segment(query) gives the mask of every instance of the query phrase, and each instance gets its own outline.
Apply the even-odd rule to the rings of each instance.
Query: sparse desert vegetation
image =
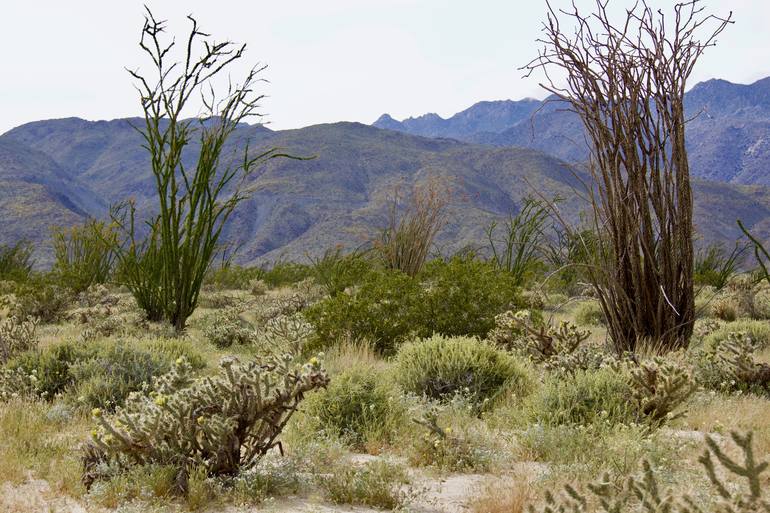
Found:
[[[408,192],[396,187],[380,228],[355,248],[336,245],[306,259],[259,266],[236,265],[222,230],[237,206],[251,199],[248,178],[275,157],[308,160],[280,149],[239,153],[239,163],[224,162],[223,150],[263,97],[254,92],[261,67],[253,68],[240,85],[230,80],[223,96],[214,95],[214,77],[244,55],[245,47],[211,40],[194,19],[180,62],[169,61],[174,46],[148,8],[140,46],[152,58],[154,79],[136,72],[145,118],[142,133],[152,164],[157,206],[146,223],[132,200],[111,209],[108,221],[93,220],[51,232],[56,262],[47,270],[33,265],[34,245],[23,241],[0,248],[0,510],[7,511],[399,512],[552,513],[770,513],[770,256],[762,242],[739,223],[748,240],[731,252],[717,245],[695,251],[692,198],[684,131],[684,86],[694,63],[731,20],[703,14],[698,0],[678,4],[672,35],[658,13],[642,2],[625,14],[638,36],[615,30],[601,1],[592,15],[552,10],[545,26],[545,51],[527,67],[531,72],[556,66],[569,75],[566,88],[549,87],[578,113],[593,140],[585,218],[579,226],[562,217],[559,199],[529,196],[504,224],[494,221],[478,227],[487,244],[450,252],[437,249],[436,237],[449,221],[450,189],[433,176]],[[202,92],[206,113],[184,119],[186,101]],[[571,17],[579,28],[574,40],[560,30],[559,16]],[[183,156],[194,149],[197,164],[188,167]]]

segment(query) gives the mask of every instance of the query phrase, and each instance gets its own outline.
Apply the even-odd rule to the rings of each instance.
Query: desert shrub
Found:
[[[415,341],[401,347],[395,359],[396,378],[405,391],[435,399],[446,398],[462,391],[480,403],[492,399],[505,388],[514,388],[519,396],[526,395],[526,390],[532,385],[530,375],[526,367],[513,356],[484,341],[468,337],[445,337],[438,334],[428,339]]]
[[[363,253],[356,251],[345,254],[340,246],[327,250],[321,257],[311,258],[313,278],[319,285],[323,287],[326,293],[333,296],[358,283],[372,268],[372,263]]]
[[[244,345],[254,341],[254,330],[248,323],[240,318],[238,310],[233,308],[229,308],[215,312],[209,319],[203,331],[203,333],[207,340],[219,348],[227,348],[234,344],[239,345]]]
[[[204,358],[192,345],[188,340],[177,338],[152,338],[141,340],[135,343],[136,347],[153,354],[161,356],[170,362],[174,362],[181,357],[185,358],[194,370],[198,370],[203,369],[206,365]]]
[[[493,266],[489,263],[469,255],[453,257],[447,261],[436,259],[427,263],[420,276],[425,288],[423,302],[424,306],[422,323],[425,327],[422,333],[430,334],[434,332],[449,336],[475,336],[484,338],[495,325],[495,315],[523,304],[517,293],[516,281],[510,274]]]
[[[204,287],[220,290],[249,290],[252,280],[261,280],[265,273],[265,270],[259,267],[245,267],[233,264],[225,265],[210,269],[206,274],[204,281]]]
[[[37,320],[32,318],[25,320],[21,320],[14,316],[4,320],[0,320],[0,364],[4,363],[17,354],[26,351],[36,348],[38,340],[36,334]]]
[[[575,424],[588,425],[599,421],[613,424],[633,422],[636,418],[634,407],[628,400],[631,395],[631,389],[627,377],[609,367],[595,371],[579,371],[566,378],[553,376],[546,378],[545,383],[524,401],[524,409],[531,421],[543,424],[557,425],[564,424]]]
[[[30,242],[24,241],[20,241],[12,245],[0,245],[0,280],[19,281],[23,281],[27,279],[32,271],[33,263],[32,256],[34,248]]]
[[[48,347],[41,351],[29,351],[21,354],[11,360],[6,364],[6,368],[14,370],[18,369],[26,375],[34,375],[36,379],[36,389],[39,396],[50,399],[61,393],[74,382],[70,369],[78,361],[86,359],[93,353],[83,346],[71,343],[63,343]]]
[[[73,384],[73,396],[77,397],[79,402],[90,407],[98,407],[106,410],[110,410],[123,403],[130,393],[141,389],[144,384],[149,384],[153,377],[165,374],[170,368],[172,361],[162,355],[134,348],[124,343],[93,347],[91,357],[75,361],[68,370]]]
[[[404,506],[411,498],[409,493],[402,490],[403,486],[409,482],[406,471],[399,465],[383,460],[368,462],[360,466],[350,465],[336,465],[332,470],[331,474],[320,476],[318,480],[328,499],[335,504],[348,504],[370,506],[390,510]]]
[[[73,295],[71,291],[56,283],[54,275],[33,275],[25,282],[17,287],[15,293],[15,302],[12,308],[13,314],[21,318],[33,317],[39,319],[43,323],[49,323],[58,322],[63,317],[65,310],[73,303]]]
[[[755,288],[754,303],[754,318],[767,320],[770,319],[770,286],[763,282]]]
[[[600,305],[597,301],[586,301],[579,304],[575,311],[575,322],[579,325],[586,326],[601,325],[605,324],[605,318],[604,313]]]
[[[263,274],[260,277],[268,286],[272,288],[296,284],[304,280],[313,276],[313,271],[310,266],[293,262],[287,262],[279,261],[274,263],[271,267],[265,269]]]
[[[715,349],[721,341],[725,340],[729,337],[731,333],[744,333],[750,338],[757,349],[762,349],[770,347],[770,326],[766,321],[750,320],[743,320],[724,324],[704,338],[704,348],[708,350]]]
[[[706,337],[719,330],[725,323],[719,319],[707,318],[702,318],[695,321],[693,332],[693,340],[702,342]]]
[[[307,322],[301,314],[296,313],[289,315],[280,315],[268,320],[260,331],[259,338],[259,342],[264,350],[278,354],[287,352],[294,355],[302,354],[315,333],[311,324]]]
[[[737,319],[739,312],[739,306],[737,302],[734,298],[727,296],[721,296],[723,297],[718,297],[713,300],[710,306],[711,315],[726,322],[731,322]]]
[[[393,354],[397,347],[415,331],[420,332],[421,309],[423,308],[420,284],[414,279],[400,272],[382,271],[375,271],[366,276],[359,287],[350,293],[342,293],[311,306],[304,312],[305,317],[314,325],[316,332],[316,346],[327,347],[337,341],[350,337],[354,339],[370,341],[377,350],[383,354]]]
[[[303,366],[285,358],[275,358],[241,363],[233,358],[223,359],[217,375],[196,379],[189,364],[181,357],[168,373],[154,380],[152,388],[130,396],[124,405],[112,416],[106,417],[100,409],[94,409],[93,415],[97,423],[91,442],[84,449],[84,482],[88,486],[99,477],[99,469],[105,461],[122,468],[150,464],[173,465],[177,471],[177,483],[184,483],[192,468],[203,468],[208,476],[235,475],[241,469],[251,466],[276,444],[285,424],[308,392],[326,386],[329,380],[316,358]]]
[[[107,282],[111,275],[115,258],[113,248],[117,242],[117,234],[114,226],[94,219],[89,219],[84,224],[66,228],[53,228],[52,233],[52,238],[55,260],[53,271],[63,285],[77,293],[84,291],[94,284],[101,284]]]
[[[367,443],[387,443],[391,440],[395,430],[404,422],[406,413],[404,405],[400,401],[400,393],[382,372],[368,365],[359,365],[350,368],[335,376],[326,390],[318,393],[308,399],[304,410],[307,417],[316,423],[315,429],[336,437],[357,448],[366,448]]]
[[[432,407],[419,418],[412,420],[424,428],[422,436],[413,438],[408,457],[411,464],[417,466],[429,466],[443,470],[454,472],[482,472],[489,471],[494,462],[498,447],[494,447],[481,433],[472,430],[470,426],[460,426],[457,430],[448,425],[444,427],[440,425],[438,412]]]

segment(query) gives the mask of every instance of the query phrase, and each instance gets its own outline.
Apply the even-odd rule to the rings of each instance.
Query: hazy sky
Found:
[[[185,14],[194,13],[203,28],[215,36],[249,44],[247,62],[269,64],[264,76],[271,81],[263,87],[269,98],[263,103],[271,128],[280,129],[341,120],[372,122],[385,111],[398,119],[431,111],[446,117],[480,100],[544,96],[535,79],[524,79],[517,69],[536,55],[536,40],[545,11],[545,0],[147,0],[157,17],[170,20],[170,30],[182,37],[186,28]],[[89,119],[111,119],[139,114],[137,94],[124,67],[137,68],[145,63],[137,45],[143,18],[142,0],[3,0],[0,33],[2,48],[0,87],[0,133],[27,121],[73,116]],[[692,82],[715,77],[745,84],[770,74],[770,0],[705,0],[710,10],[721,14],[733,9],[736,23],[720,36],[719,45],[703,58]],[[650,0],[654,6],[671,6],[674,0]],[[569,0],[551,0],[555,6],[567,5]],[[628,0],[612,0],[613,5],[628,5]]]

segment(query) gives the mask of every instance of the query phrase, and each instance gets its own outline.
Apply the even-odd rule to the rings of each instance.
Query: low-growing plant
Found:
[[[717,374],[724,378],[719,382],[722,389],[752,391],[763,393],[770,392],[770,365],[754,360],[754,354],[758,345],[744,332],[730,333],[726,339],[721,341],[713,350],[711,364],[717,368]]]
[[[590,336],[591,332],[580,328],[576,325],[568,321],[561,321],[556,327],[548,323],[535,321],[530,311],[522,310],[510,315],[500,318],[500,322],[511,323],[516,330],[524,335],[518,337],[512,336],[505,340],[510,343],[506,348],[527,356],[536,363],[545,363],[557,356],[574,353],[580,346]]]
[[[603,311],[598,301],[589,301],[581,302],[577,307],[575,311],[575,321],[578,325],[587,326],[591,326],[604,325],[606,321]]]
[[[380,370],[367,365],[360,365],[349,368],[333,378],[327,389],[316,394],[307,401],[303,415],[311,421],[305,431],[322,431],[328,435],[336,437],[358,449],[365,449],[369,446],[375,445],[380,446],[390,444],[397,429],[406,421],[406,409],[400,399],[400,392]]]
[[[99,470],[106,461],[123,468],[148,464],[173,465],[177,471],[177,481],[184,492],[191,468],[204,468],[208,476],[234,475],[258,461],[267,451],[279,444],[277,440],[287,422],[307,393],[326,386],[330,380],[316,358],[304,365],[294,364],[291,357],[242,362],[234,358],[223,359],[218,374],[196,379],[188,362],[183,357],[176,361],[171,371],[155,380],[151,390],[133,394],[113,416],[105,416],[99,408],[92,411],[97,424],[92,439],[84,450],[84,483],[88,486],[100,477]]]
[[[729,338],[731,333],[744,333],[749,337],[756,348],[761,350],[770,347],[770,326],[767,322],[754,320],[742,320],[734,322],[723,324],[706,336],[703,341],[703,345],[707,350],[715,348],[720,342]]]
[[[328,499],[335,504],[348,504],[370,506],[390,510],[403,506],[414,498],[411,493],[402,490],[403,486],[410,482],[404,469],[398,465],[384,460],[370,461],[360,466],[352,465],[336,465],[330,475],[321,476],[318,480]]]
[[[633,404],[628,400],[633,392],[627,377],[622,373],[610,368],[604,368],[599,370],[579,371],[569,376],[549,376],[534,393],[525,399],[523,408],[530,421],[542,424],[558,425],[563,424],[588,425],[597,422],[607,422],[611,424],[626,423],[636,421],[637,413]]]
[[[66,309],[72,304],[73,298],[72,292],[56,283],[52,275],[32,275],[23,283],[18,285],[15,291],[15,300],[12,305],[12,314],[20,318],[35,318],[44,323],[52,323],[60,321]]]
[[[210,269],[205,276],[204,283],[204,287],[220,290],[249,290],[253,280],[261,280],[265,273],[264,269],[260,267],[245,267],[225,262],[224,265]]]
[[[272,266],[264,268],[264,272],[260,277],[269,287],[273,288],[297,284],[298,283],[313,276],[313,271],[311,267],[307,265],[294,262],[282,261],[276,261]]]
[[[456,431],[450,426],[440,427],[437,411],[430,409],[419,418],[412,419],[414,422],[422,426],[425,430],[421,437],[417,438],[410,449],[409,459],[412,464],[420,466],[430,466],[443,470],[457,472],[466,472],[471,471],[478,472],[489,471],[493,458],[488,449],[479,443],[478,437],[468,433],[464,430]]]
[[[445,337],[438,334],[428,339],[414,341],[402,346],[395,358],[396,378],[405,391],[433,399],[445,399],[457,393],[464,393],[480,404],[493,399],[505,389],[514,389],[518,396],[524,396],[531,386],[530,372],[527,367],[513,356],[485,341],[469,337]]]

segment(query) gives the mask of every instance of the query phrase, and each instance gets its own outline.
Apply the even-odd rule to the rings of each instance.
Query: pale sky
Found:
[[[535,79],[523,79],[519,68],[536,55],[538,34],[546,9],[544,0],[157,0],[146,1],[158,18],[170,20],[170,30],[182,38],[187,28],[185,14],[193,13],[203,29],[218,38],[248,43],[248,55],[233,77],[237,79],[249,63],[264,62],[269,66],[263,76],[271,82],[263,87],[268,97],[262,109],[274,130],[344,120],[371,123],[385,111],[397,119],[432,111],[446,117],[479,101],[544,96]],[[0,85],[0,133],[29,121],[74,116],[95,120],[140,115],[138,97],[125,67],[136,68],[146,63],[137,45],[143,18],[142,0],[3,0],[0,19],[1,66]],[[770,2],[766,0],[705,0],[710,11],[724,15],[732,8],[736,22],[721,35],[718,46],[704,56],[691,83],[715,77],[745,84],[770,75]],[[650,0],[653,6],[670,7],[674,0]],[[554,6],[567,6],[570,0],[551,0]],[[613,0],[613,5],[628,5],[630,0]],[[578,0],[583,6],[592,0]]]

